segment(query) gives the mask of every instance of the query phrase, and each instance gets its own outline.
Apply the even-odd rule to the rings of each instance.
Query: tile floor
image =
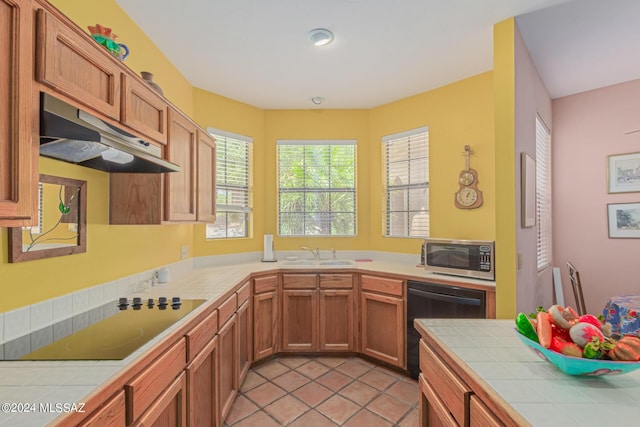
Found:
[[[402,374],[379,366],[357,357],[296,357],[277,358],[250,370],[226,419],[224,427],[277,427],[281,426],[328,427],[336,426],[355,427],[413,427],[418,426],[418,389],[417,382]]]

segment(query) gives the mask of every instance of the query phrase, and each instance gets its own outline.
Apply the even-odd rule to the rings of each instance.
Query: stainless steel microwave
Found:
[[[425,270],[432,273],[442,274],[495,281],[495,242],[491,241],[436,239],[429,238],[424,240],[423,247],[423,252],[425,255]]]

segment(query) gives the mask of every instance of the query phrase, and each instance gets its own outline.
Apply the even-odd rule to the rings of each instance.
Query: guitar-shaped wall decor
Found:
[[[477,188],[478,180],[478,175],[476,170],[470,168],[470,156],[473,152],[471,150],[469,145],[465,145],[465,169],[460,172],[458,181],[460,187],[455,196],[455,207],[462,209],[472,209],[480,207],[483,203],[483,199],[482,192]]]

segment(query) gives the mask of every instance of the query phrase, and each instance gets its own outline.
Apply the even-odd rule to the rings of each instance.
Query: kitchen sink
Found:
[[[325,261],[321,261],[320,260],[319,265],[340,266],[348,266],[353,265],[353,262],[348,260],[327,260]]]
[[[313,260],[289,260],[283,262],[283,265],[300,266],[312,266],[317,264],[317,261]]]
[[[350,266],[354,265],[353,261],[345,260],[317,260],[319,261],[313,260],[287,260],[282,263],[282,265],[289,266]]]

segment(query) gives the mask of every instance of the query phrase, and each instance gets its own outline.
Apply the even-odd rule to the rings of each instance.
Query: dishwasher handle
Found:
[[[468,305],[481,306],[481,300],[476,298],[468,298],[459,296],[445,295],[416,289],[412,288],[409,288],[407,293],[418,296],[427,297],[431,299],[439,300],[445,302],[463,304]]]

